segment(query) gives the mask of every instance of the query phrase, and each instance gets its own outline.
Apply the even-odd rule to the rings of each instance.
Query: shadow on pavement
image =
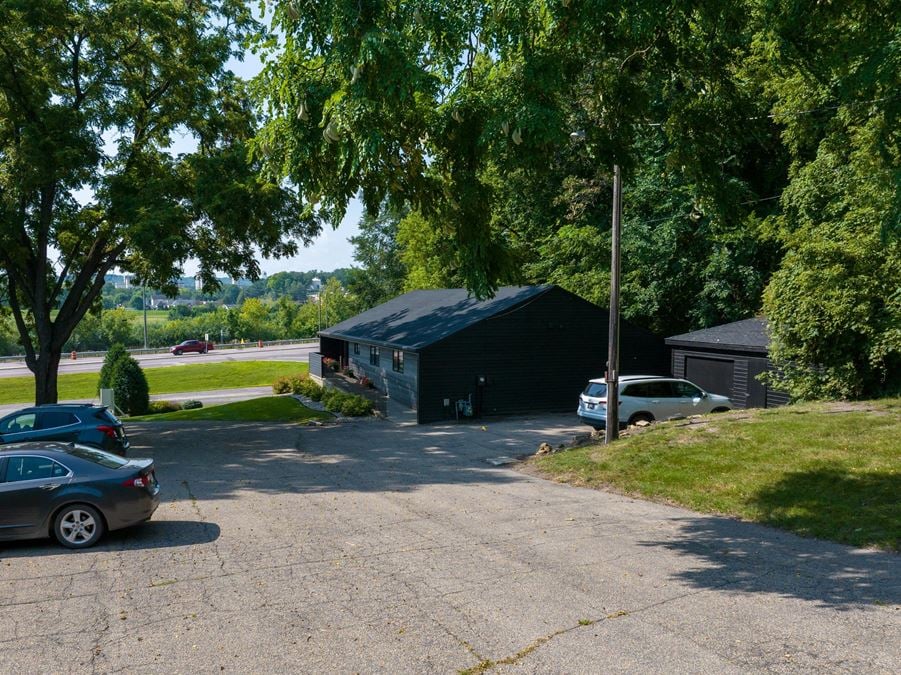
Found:
[[[212,522],[152,520],[136,526],[107,533],[96,546],[80,551],[74,551],[61,546],[51,539],[28,540],[0,543],[0,558],[14,558],[37,557],[66,554],[78,555],[84,553],[171,548],[211,543],[220,537],[220,527]]]
[[[129,454],[134,457],[153,456],[165,499],[183,483],[190,486],[191,497],[199,500],[228,499],[245,490],[271,494],[361,491],[410,491],[422,486],[440,484],[507,483],[527,480],[523,476],[497,470],[484,460],[505,455],[513,457],[534,453],[541,441],[564,443],[572,438],[574,425],[571,415],[550,421],[530,418],[488,424],[403,426],[376,420],[318,427],[276,424],[218,423],[157,423],[129,428],[132,445]]]
[[[829,542],[803,538],[757,525],[725,518],[699,516],[678,521],[681,532],[666,540],[641,542],[641,546],[663,548],[703,562],[677,573],[675,577],[695,588],[742,593],[768,594],[811,601],[825,607],[849,609],[861,605],[901,605],[901,556],[883,551],[854,549]]]

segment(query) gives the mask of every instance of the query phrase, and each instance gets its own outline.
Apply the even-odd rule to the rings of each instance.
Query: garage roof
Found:
[[[546,293],[555,286],[549,284],[533,286],[512,286],[500,288],[492,299],[477,300],[464,289],[421,290],[409,292],[320,332],[320,336],[350,341],[356,341],[394,348],[417,351],[479,322],[516,308]]]
[[[700,348],[729,349],[764,353],[768,351],[769,339],[766,320],[762,318],[752,318],[666,338],[665,342],[669,346],[680,346]]]

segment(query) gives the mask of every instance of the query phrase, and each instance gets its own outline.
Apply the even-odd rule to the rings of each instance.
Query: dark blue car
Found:
[[[105,406],[89,404],[45,404],[21,409],[0,419],[0,443],[11,443],[35,441],[58,441],[92,445],[124,457],[129,447],[129,441],[122,424]]]
[[[107,531],[127,527],[150,519],[158,506],[160,490],[151,459],[127,459],[88,445],[42,442],[0,445],[0,541],[54,536],[64,547],[77,549],[93,546]]]

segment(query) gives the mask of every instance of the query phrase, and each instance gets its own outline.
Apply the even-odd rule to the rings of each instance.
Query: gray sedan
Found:
[[[77,549],[89,547],[97,542],[107,530],[115,530],[149,520],[159,504],[159,489],[152,459],[127,459],[90,446],[48,442],[34,442],[0,446],[0,541],[54,536],[64,546]]]

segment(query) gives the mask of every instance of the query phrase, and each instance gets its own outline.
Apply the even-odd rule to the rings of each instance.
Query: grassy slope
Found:
[[[756,411],[742,411],[710,417],[705,424],[666,423],[610,446],[593,445],[533,460],[537,468],[561,481],[598,487],[608,487],[660,501],[677,503],[699,511],[731,515],[813,536],[855,545],[899,550],[901,543],[901,399],[892,399],[858,405],[817,404]]]
[[[238,361],[223,363],[208,363],[145,369],[151,394],[215,390],[233,388],[270,385],[276,377],[306,372],[308,364],[299,362],[269,361]],[[59,378],[59,400],[78,399],[88,399],[97,396],[98,373],[62,374]],[[34,402],[34,380],[30,377],[0,378],[0,404]]]
[[[333,419],[332,415],[307,408],[291,396],[273,396],[191,410],[178,411],[170,413],[129,418],[128,421],[220,421],[251,422],[292,422],[313,419]]]

